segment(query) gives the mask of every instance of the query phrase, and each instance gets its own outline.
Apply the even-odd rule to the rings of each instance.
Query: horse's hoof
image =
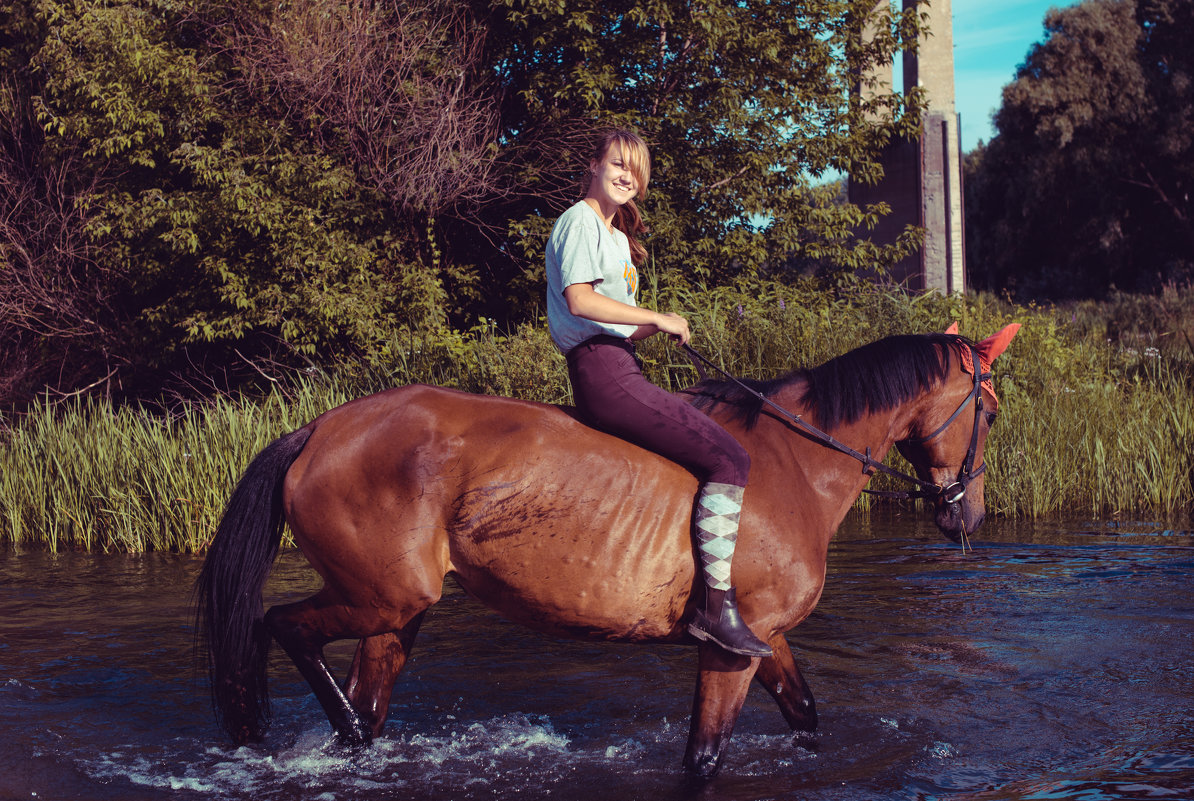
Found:
[[[336,744],[342,747],[352,749],[358,749],[366,747],[371,744],[373,737],[372,731],[363,722],[357,721],[350,728],[337,730],[335,736]]]
[[[686,759],[684,766],[688,772],[701,779],[712,779],[717,775],[720,769],[720,759],[715,755],[702,755],[692,759]]]

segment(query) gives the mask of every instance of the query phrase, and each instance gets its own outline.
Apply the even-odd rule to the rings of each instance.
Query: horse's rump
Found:
[[[694,562],[689,526],[697,481],[689,472],[662,457],[588,427],[561,407],[424,386],[410,386],[367,397],[334,409],[312,422],[311,440],[288,474],[285,487],[286,515],[298,543],[326,583],[325,593],[352,606],[388,610],[398,619],[414,598],[437,599],[444,574],[454,572],[465,590],[508,617],[543,631],[588,638],[634,640],[674,639],[693,582]]]

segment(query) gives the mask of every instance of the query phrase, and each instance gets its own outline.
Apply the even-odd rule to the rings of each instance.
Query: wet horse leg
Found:
[[[393,687],[409,656],[412,645],[425,613],[420,613],[400,630],[362,639],[358,644],[345,686],[345,693],[353,707],[364,718],[374,737],[379,736],[386,720]]]
[[[307,681],[328,717],[339,741],[350,746],[366,745],[372,740],[372,730],[339,687],[325,660],[322,648],[331,640],[360,635],[365,630],[349,606],[324,604],[318,594],[311,598],[295,603],[272,607],[265,615],[265,623],[275,638],[290,657],[301,674]]]
[[[731,654],[712,644],[700,644],[699,649],[698,676],[689,738],[684,759],[684,768],[702,777],[711,779],[718,772],[724,748],[728,745],[735,724],[744,702],[759,660]]]
[[[800,672],[784,634],[778,633],[767,642],[773,650],[773,656],[761,659],[755,678],[771,695],[779,706],[782,714],[793,731],[815,732],[817,725],[817,715],[814,697]]]

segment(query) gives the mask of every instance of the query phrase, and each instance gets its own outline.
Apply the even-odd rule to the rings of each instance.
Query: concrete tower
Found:
[[[920,5],[920,12],[928,14],[928,34],[921,37],[917,53],[903,52],[903,92],[919,86],[928,96],[921,134],[917,141],[899,140],[889,144],[882,157],[885,176],[876,186],[850,180],[849,200],[858,205],[886,200],[893,210],[870,235],[877,243],[890,244],[908,223],[925,229],[924,247],[894,267],[892,278],[911,289],[935,289],[948,293],[966,291],[964,256],[960,129],[955,99],[951,0],[935,0],[928,6]],[[879,83],[878,91],[885,91],[893,83],[893,65],[885,65],[870,76]],[[905,10],[917,5],[916,0],[902,0]],[[876,9],[886,6],[893,0],[877,0]]]

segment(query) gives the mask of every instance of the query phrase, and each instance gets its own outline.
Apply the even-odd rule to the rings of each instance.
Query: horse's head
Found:
[[[920,478],[942,488],[934,500],[935,522],[942,532],[955,543],[979,528],[985,516],[984,485],[984,448],[986,437],[996,417],[998,403],[991,380],[991,364],[1006,348],[1020,326],[1013,323],[987,339],[975,344],[960,338],[951,358],[951,368],[938,391],[929,396],[922,414],[914,421],[907,437],[897,443],[897,448],[913,467]],[[957,334],[956,322],[945,333]]]

